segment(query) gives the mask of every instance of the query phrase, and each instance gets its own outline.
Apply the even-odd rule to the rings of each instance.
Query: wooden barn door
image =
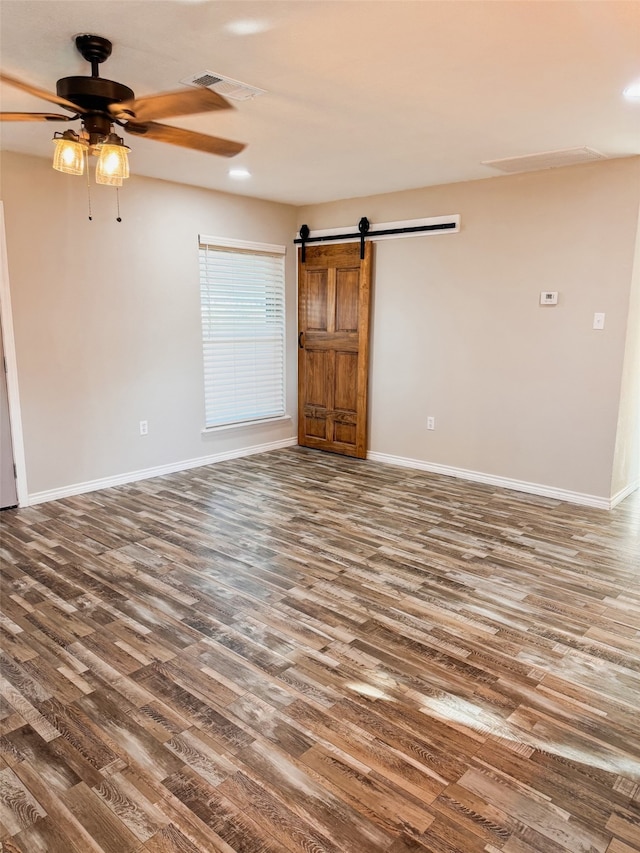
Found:
[[[298,396],[299,402],[299,445],[362,458],[366,458],[367,442],[367,404],[372,243],[365,243],[365,258],[360,260],[360,243],[307,246],[304,265],[298,250],[299,322]]]

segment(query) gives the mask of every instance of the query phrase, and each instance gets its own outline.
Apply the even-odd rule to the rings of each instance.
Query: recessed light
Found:
[[[227,23],[224,28],[236,35],[253,35],[270,29],[270,25],[266,21],[257,19],[237,19]]]
[[[640,80],[638,80],[628,86],[624,89],[623,94],[627,99],[634,100],[640,100]]]
[[[249,178],[251,174],[247,168],[241,167],[237,167],[229,169],[228,173],[231,178],[241,180]]]

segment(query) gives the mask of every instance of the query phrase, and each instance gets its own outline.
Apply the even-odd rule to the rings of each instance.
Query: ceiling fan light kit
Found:
[[[98,137],[99,141],[92,143],[90,135],[85,132],[79,136],[74,130],[67,130],[62,133],[56,132],[53,138],[55,145],[53,168],[66,174],[83,175],[85,161],[90,153],[99,156],[94,178],[99,185],[122,186],[122,181],[130,176],[128,153],[131,149],[123,143],[123,139],[113,132],[104,137]]]
[[[58,132],[54,133],[53,141],[55,145],[53,160],[53,168],[58,171],[68,174],[77,175],[82,175],[84,170],[84,162],[85,148],[82,144],[77,134],[72,130],[67,130],[62,133]]]
[[[97,146],[98,152],[98,161],[95,175],[97,184],[121,186],[123,180],[129,177],[128,153],[130,149],[124,143],[121,137],[114,133],[110,133],[104,141]]]
[[[53,113],[0,113],[0,121],[81,121],[81,131],[67,130],[53,135],[55,146],[53,168],[66,174],[82,175],[89,153],[98,155],[95,183],[119,187],[129,175],[128,153],[130,149],[114,131],[114,124],[135,135],[145,135],[149,139],[227,157],[234,156],[245,148],[243,144],[176,127],[156,123],[156,119],[232,108],[226,99],[216,92],[201,88],[166,92],[138,98],[128,86],[99,76],[99,67],[112,53],[112,44],[108,39],[96,35],[82,34],[75,37],[76,47],[85,60],[91,64],[91,76],[63,77],[56,82],[56,94],[31,85],[4,73],[0,73],[0,80],[71,112],[72,116]]]

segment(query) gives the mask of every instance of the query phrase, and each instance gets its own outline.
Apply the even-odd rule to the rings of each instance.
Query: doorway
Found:
[[[13,326],[4,222],[4,205],[0,200],[0,508],[5,509],[10,507],[28,505],[28,500],[24,448],[21,424],[16,355],[13,334]]]
[[[0,370],[0,510],[14,507],[18,504],[15,466],[9,409],[6,369],[6,362],[2,332],[2,325],[0,322],[0,355],[1,359]]]

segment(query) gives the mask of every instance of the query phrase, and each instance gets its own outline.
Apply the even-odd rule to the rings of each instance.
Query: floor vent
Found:
[[[228,99],[241,101],[251,99],[257,96],[265,94],[266,90],[261,89],[224,76],[215,72],[206,70],[179,81],[186,85],[208,88]]]
[[[486,161],[482,161],[482,165],[508,173],[526,172],[573,165],[605,159],[606,155],[587,147],[556,150],[516,157]]]

